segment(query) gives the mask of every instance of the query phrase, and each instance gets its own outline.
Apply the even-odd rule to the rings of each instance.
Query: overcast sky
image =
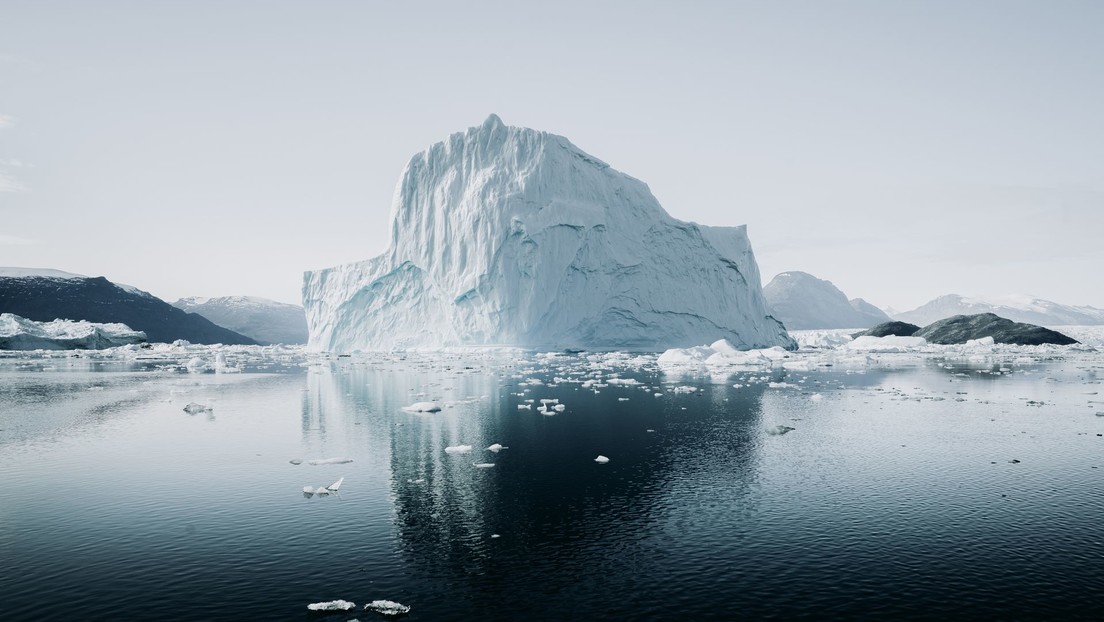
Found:
[[[182,296],[248,294],[298,303],[302,271],[368,258],[384,250],[393,186],[410,155],[496,112],[507,123],[560,133],[612,166],[645,181],[674,217],[715,225],[747,224],[765,282],[778,271],[803,270],[833,281],[848,294],[903,311],[944,293],[992,295],[1027,292],[1066,303],[1104,305],[1104,1],[667,2],[438,3],[218,1],[53,2],[0,0],[0,265],[50,267],[133,284],[170,301]]]

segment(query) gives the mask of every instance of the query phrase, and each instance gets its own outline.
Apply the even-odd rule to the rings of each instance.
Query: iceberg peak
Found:
[[[485,129],[495,129],[505,127],[505,126],[500,117],[496,113],[491,113],[486,119],[481,126]]]
[[[644,183],[587,154],[562,136],[520,127],[506,127],[494,113],[481,126],[459,132],[413,156],[402,173],[392,203],[391,241],[385,253],[366,261],[305,274],[303,293],[312,349],[330,351],[379,350],[489,345],[553,348],[569,347],[656,350],[726,339],[741,349],[796,345],[765,307],[758,268],[744,227],[711,227],[677,220],[668,215]]]

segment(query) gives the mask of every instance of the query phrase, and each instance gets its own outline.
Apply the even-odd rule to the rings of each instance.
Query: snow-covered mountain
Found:
[[[255,344],[252,339],[214,324],[202,316],[185,312],[148,293],[133,287],[114,283],[103,277],[88,277],[53,270],[22,268],[0,268],[0,311],[38,322],[49,322],[60,319],[106,324],[122,323],[136,331],[144,332],[151,342],[170,342],[181,339],[200,344]]]
[[[873,305],[860,298],[849,300],[845,294],[829,281],[823,280],[805,272],[793,271],[778,274],[763,289],[764,296],[775,318],[779,319],[790,330],[846,328],[869,328],[891,319],[888,315]]]
[[[228,296],[211,298],[191,297],[176,300],[172,305],[187,312],[199,314],[218,325],[251,338],[263,344],[306,344],[308,335],[304,309],[300,306],[277,302],[266,298],[247,296]]]
[[[513,345],[541,348],[581,347],[654,349],[710,343],[723,338],[742,348],[796,345],[779,323],[769,316],[762,295],[758,268],[744,227],[710,227],[675,220],[666,213],[644,183],[615,170],[562,137],[530,129],[506,126],[493,114],[482,125],[457,133],[413,157],[403,172],[393,199],[390,246],[383,254],[367,261],[306,273],[303,293],[312,349],[343,351],[441,347],[453,345]]]
[[[1019,295],[991,298],[969,297],[952,294],[939,297],[911,311],[895,314],[893,318],[923,326],[951,316],[989,313],[1018,322],[1047,326],[1078,325],[1104,325],[1104,310],[1086,306],[1075,306],[1065,305],[1027,295]]]

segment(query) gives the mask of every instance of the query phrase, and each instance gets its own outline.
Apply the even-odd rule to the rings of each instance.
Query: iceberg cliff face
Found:
[[[723,337],[742,349],[796,345],[764,307],[759,272],[744,227],[707,227],[670,218],[643,183],[586,154],[563,137],[524,128],[506,127],[494,114],[480,126],[453,135],[412,158],[404,170],[393,199],[390,247],[372,260],[306,273],[303,293],[312,349],[331,351],[377,350],[472,345],[512,345],[540,348],[596,348],[661,349],[712,342]]]

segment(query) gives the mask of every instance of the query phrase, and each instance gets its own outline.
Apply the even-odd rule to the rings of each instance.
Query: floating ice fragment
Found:
[[[496,453],[504,449],[508,449],[509,448],[498,443],[494,443],[486,448],[486,450],[491,451]]]
[[[809,398],[813,401],[819,401],[823,400],[823,395],[816,393],[817,394],[814,394]]]
[[[476,463],[472,462],[473,466],[477,468],[491,468],[495,466],[495,463]]]
[[[406,614],[411,611],[411,607],[389,600],[376,600],[369,603],[365,606],[365,610],[372,610],[384,615],[396,616]]]
[[[339,489],[344,480],[344,477],[341,477],[335,482],[329,486],[326,487],[327,490],[333,492],[338,492]]]
[[[565,409],[565,405],[561,404],[556,404],[552,409],[557,412],[563,412]]]
[[[307,608],[313,611],[346,611],[356,607],[355,603],[343,600],[335,600],[333,601],[321,602],[309,604]]]
[[[304,486],[303,489],[303,493],[308,496],[312,496],[314,493],[315,488],[312,486]]]
[[[600,455],[596,457],[594,461],[600,464],[604,464],[608,463],[610,459],[609,458],[602,455]]]
[[[402,410],[409,412],[437,412],[441,411],[441,407],[433,402],[419,402],[403,407]]]
[[[307,464],[313,466],[335,464],[343,464],[353,462],[353,458],[337,457],[336,458],[316,459],[307,461]]]
[[[190,414],[194,414],[206,412],[212,409],[204,405],[192,402],[183,407],[184,412]]]
[[[533,405],[529,404],[520,404],[516,406],[518,410],[528,409],[531,410]]]
[[[444,452],[451,454],[462,454],[471,452],[473,446],[469,445],[458,445],[456,446],[449,446],[445,448]]]
[[[774,428],[768,429],[768,434],[775,435],[783,435],[791,431],[795,430],[795,428],[783,425],[779,425]]]
[[[289,463],[293,465],[298,465],[302,464],[303,460],[298,458],[296,459],[289,460]]]

